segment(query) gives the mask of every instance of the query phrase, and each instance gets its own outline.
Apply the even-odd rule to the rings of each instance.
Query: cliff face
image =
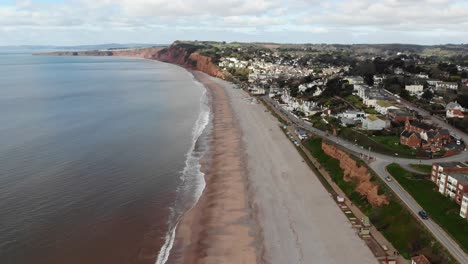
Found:
[[[54,52],[42,54],[34,54],[37,55],[62,56],[112,56],[135,57],[158,60],[160,61],[179,65],[189,69],[200,71],[212,76],[225,79],[226,75],[217,66],[210,57],[203,55],[196,51],[201,47],[199,47],[175,43],[166,48],[157,47],[149,48],[114,50],[107,50],[101,51],[97,50],[91,51],[78,51],[74,52],[72,51]]]
[[[180,65],[187,68],[200,71],[210,75],[216,77],[224,79],[226,77],[224,73],[213,62],[211,58],[203,55],[197,52],[193,52],[175,44],[171,45],[171,46],[156,53],[152,58],[161,61]]]
[[[326,142],[322,142],[322,148],[325,153],[330,156],[340,161],[340,167],[343,171],[344,175],[344,179],[346,182],[357,181],[357,185],[355,191],[364,196],[365,196],[370,203],[377,206],[388,204],[389,202],[388,198],[384,195],[378,195],[378,188],[380,187],[371,182],[371,176],[366,167],[364,166],[359,166],[355,160],[351,158],[351,156],[340,149],[332,145],[327,144]]]

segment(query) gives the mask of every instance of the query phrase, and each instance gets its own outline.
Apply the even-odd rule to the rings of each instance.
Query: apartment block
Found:
[[[440,193],[451,198],[458,204],[461,206],[460,216],[468,219],[467,215],[468,197],[468,164],[460,162],[449,162],[445,163],[434,163],[432,169],[431,175],[431,179],[437,186]]]

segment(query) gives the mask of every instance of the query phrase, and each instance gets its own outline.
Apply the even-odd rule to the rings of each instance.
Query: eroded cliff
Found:
[[[329,156],[336,159],[340,161],[340,167],[343,171],[345,182],[351,182],[356,181],[356,186],[355,191],[362,195],[366,197],[370,204],[378,206],[388,204],[389,202],[388,198],[384,195],[379,195],[378,192],[379,186],[372,182],[371,179],[372,177],[368,170],[366,166],[359,166],[357,162],[348,154],[342,150],[333,145],[331,145],[325,142],[322,142],[322,150]]]
[[[226,76],[218,67],[213,61],[212,58],[203,55],[198,52],[181,46],[175,43],[169,47],[161,50],[156,53],[152,58],[161,61],[180,65],[187,68],[200,71],[210,75],[216,77],[224,79]]]

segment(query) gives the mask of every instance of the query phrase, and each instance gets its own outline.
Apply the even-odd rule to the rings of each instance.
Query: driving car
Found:
[[[422,219],[427,220],[429,218],[427,214],[424,210],[422,210],[418,212],[419,215]]]

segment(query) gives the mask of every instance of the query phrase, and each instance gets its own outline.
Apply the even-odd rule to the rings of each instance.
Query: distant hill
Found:
[[[166,44],[151,44],[131,43],[125,44],[111,43],[106,44],[90,45],[65,46],[43,45],[29,45],[7,46],[0,46],[0,49],[15,49],[44,50],[57,50],[72,51],[81,50],[79,51],[86,50],[110,50],[115,49],[138,48],[143,48],[156,47],[169,46]]]

